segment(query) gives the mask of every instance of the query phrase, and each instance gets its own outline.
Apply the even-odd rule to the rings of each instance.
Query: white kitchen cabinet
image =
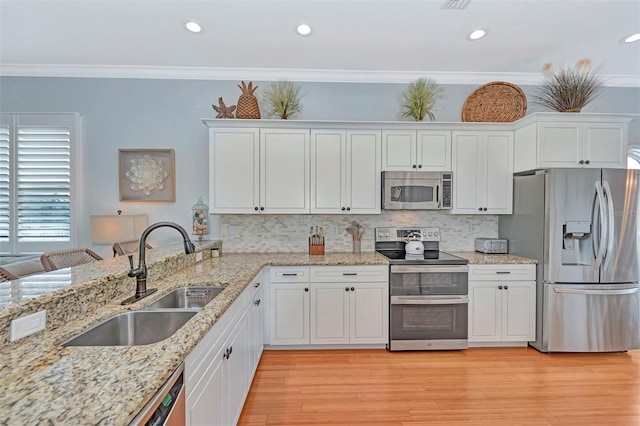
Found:
[[[186,358],[185,364],[186,412],[188,425],[194,426],[235,424],[239,418],[245,399],[250,387],[252,377],[260,357],[262,348],[262,331],[257,328],[258,323],[261,328],[264,320],[258,316],[263,313],[254,302],[262,290],[252,285],[260,280],[255,279],[252,283],[234,302]]]
[[[535,265],[469,265],[469,342],[525,342],[535,340],[536,303],[535,298]]]
[[[264,297],[262,279],[262,273],[257,276],[250,285],[250,289],[254,289],[248,298],[248,314],[249,336],[248,340],[249,348],[249,370],[247,376],[247,386],[250,386],[262,354],[264,343],[264,325],[265,321],[264,314]]]
[[[214,128],[209,129],[209,152],[210,200],[212,213],[309,213],[309,131],[305,129]]]
[[[270,282],[270,337],[269,341],[271,345],[344,344],[387,344],[388,338],[388,266],[366,266],[314,266],[309,269],[311,279],[308,274],[305,282],[295,282],[304,278],[289,275],[290,283]],[[272,268],[271,277],[274,278],[274,270],[282,269],[281,274],[287,268]],[[281,275],[276,281],[284,279]]]
[[[513,198],[513,132],[505,131],[456,131],[452,133],[453,143],[452,167],[453,175],[453,207],[451,213],[466,214],[511,214]]]
[[[381,180],[380,170],[381,142],[380,131],[366,130],[323,130],[311,130],[311,213],[340,214],[380,214]]]
[[[382,130],[382,171],[451,171],[452,164],[451,159],[451,131],[443,130]]]
[[[528,123],[515,130],[515,151],[514,170],[518,172],[543,168],[627,168],[628,123],[630,119],[626,117],[604,114],[589,114],[550,113],[539,114],[536,121],[528,120]]]

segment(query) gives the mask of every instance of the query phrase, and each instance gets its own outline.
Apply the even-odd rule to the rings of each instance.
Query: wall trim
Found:
[[[231,80],[236,81],[241,78],[245,80],[272,81],[285,79],[293,81],[306,82],[369,83],[407,83],[426,75],[442,84],[469,84],[476,85],[494,81],[506,81],[523,85],[539,85],[542,80],[542,73],[444,72],[402,71],[333,70],[313,69],[238,68],[179,67],[128,66],[114,65],[105,66],[89,65],[19,64],[3,64],[0,68],[0,76],[39,77],[106,78],[174,79],[201,80]],[[602,75],[607,87],[640,87],[640,76],[626,75]]]

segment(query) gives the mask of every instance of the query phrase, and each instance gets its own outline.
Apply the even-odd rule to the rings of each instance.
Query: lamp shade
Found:
[[[141,234],[147,226],[148,222],[148,218],[146,214],[138,215],[90,215],[91,240],[93,244],[112,244],[116,242],[129,241],[138,239]]]

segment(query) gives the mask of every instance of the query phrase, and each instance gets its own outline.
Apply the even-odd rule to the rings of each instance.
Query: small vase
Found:
[[[361,241],[359,240],[353,240],[353,254],[360,254],[361,252]]]

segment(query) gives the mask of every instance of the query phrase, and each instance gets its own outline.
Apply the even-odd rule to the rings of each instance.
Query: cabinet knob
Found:
[[[257,282],[254,286],[256,288],[260,286],[261,282]]]
[[[415,169],[417,166],[416,164],[413,164],[412,167],[413,168]]]
[[[342,207],[341,210],[344,211],[347,209],[344,207]]]
[[[579,163],[580,164],[584,164],[584,160],[580,160]]]
[[[345,291],[349,292],[347,291],[349,291],[349,287],[345,287]]]
[[[478,210],[481,211],[482,211],[482,207],[479,207]]]
[[[263,211],[264,209],[264,207],[260,207],[260,210]]]
[[[420,165],[418,165],[418,168],[422,168],[423,167],[420,163]]]
[[[502,290],[503,286],[501,285],[499,285],[498,288],[500,290]]]
[[[256,206],[255,208],[254,206],[254,210],[257,211],[260,209]]]
[[[306,292],[310,291],[309,290],[309,288],[307,287],[303,290]]]
[[[349,207],[347,207],[346,210],[349,211],[352,209]]]
[[[483,211],[487,211],[487,208],[485,207],[484,206]]]
[[[259,299],[254,302],[256,306],[259,306],[261,302],[261,299]]]
[[[351,287],[350,289],[351,291],[355,291],[354,287]]]
[[[508,286],[506,284],[504,287],[505,290],[508,290]]]
[[[590,160],[586,160],[585,163],[586,164],[590,164]]]

